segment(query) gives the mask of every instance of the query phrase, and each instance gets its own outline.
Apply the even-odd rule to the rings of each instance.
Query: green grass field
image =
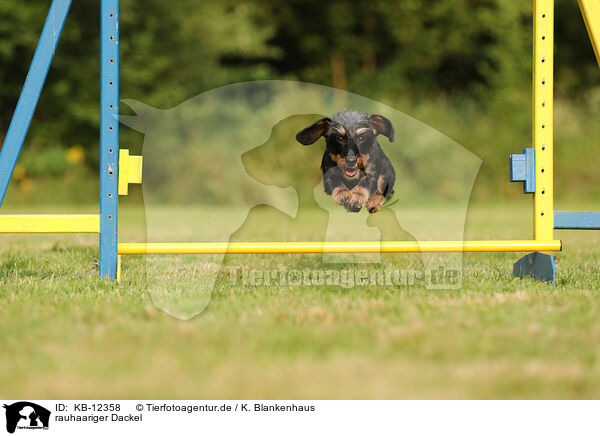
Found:
[[[186,267],[160,270],[164,263],[144,262],[142,257],[123,258],[123,281],[119,285],[97,280],[96,236],[2,236],[0,247],[0,396],[7,398],[450,398],[594,398],[600,395],[600,310],[598,270],[600,264],[599,233],[563,232],[564,251],[558,254],[559,287],[511,277],[512,265],[522,254],[465,254],[462,289],[430,292],[419,285],[394,287],[361,285],[349,288],[330,286],[234,286],[219,278],[206,311],[187,322],[168,316],[156,308],[146,287],[159,278],[171,283],[186,282]],[[473,207],[468,214],[466,238],[526,238],[530,236],[529,201],[513,206]],[[227,256],[225,264],[273,269],[284,266],[308,267],[319,260],[316,255]],[[124,210],[121,216],[121,241],[134,240],[142,236],[138,215]],[[418,263],[414,256],[393,255],[385,260],[402,268]],[[199,266],[207,261],[193,255]]]

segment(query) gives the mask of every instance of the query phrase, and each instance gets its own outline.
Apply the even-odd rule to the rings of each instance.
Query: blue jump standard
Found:
[[[101,152],[100,161],[100,224],[99,247],[99,273],[101,278],[116,279],[117,261],[118,226],[118,185],[119,125],[118,121],[119,99],[119,27],[119,0],[101,0],[101,120],[100,143]]]
[[[44,26],[13,116],[0,153],[0,205],[2,204],[18,158],[26,136],[47,76],[61,33],[64,24],[71,5],[71,0],[53,0]]]

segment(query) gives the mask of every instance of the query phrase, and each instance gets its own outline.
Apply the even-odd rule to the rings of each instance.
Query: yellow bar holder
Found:
[[[119,149],[119,169],[118,192],[119,195],[128,195],[128,188],[129,184],[142,184],[142,170],[143,160],[142,156],[138,156],[130,155],[128,149]]]

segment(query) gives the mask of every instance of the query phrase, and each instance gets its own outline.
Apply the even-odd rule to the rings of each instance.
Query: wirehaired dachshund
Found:
[[[350,212],[358,212],[365,206],[370,213],[378,212],[387,198],[392,194],[395,181],[395,171],[390,161],[383,151],[376,139],[379,134],[386,136],[390,142],[394,142],[394,128],[388,119],[379,115],[343,110],[329,118],[323,118],[297,133],[296,140],[304,145],[311,145],[322,136],[326,137],[326,147],[321,164],[325,192],[333,198],[334,203],[344,206]]]

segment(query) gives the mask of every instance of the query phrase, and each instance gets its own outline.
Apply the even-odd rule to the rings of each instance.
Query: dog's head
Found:
[[[330,118],[323,118],[300,131],[296,136],[297,141],[304,145],[314,144],[323,135],[326,140],[327,151],[340,168],[346,178],[351,179],[358,178],[363,170],[367,167],[373,145],[376,143],[376,137],[380,134],[384,134],[392,143],[394,139],[394,129],[391,122],[383,116],[359,112],[347,111],[343,110]]]

